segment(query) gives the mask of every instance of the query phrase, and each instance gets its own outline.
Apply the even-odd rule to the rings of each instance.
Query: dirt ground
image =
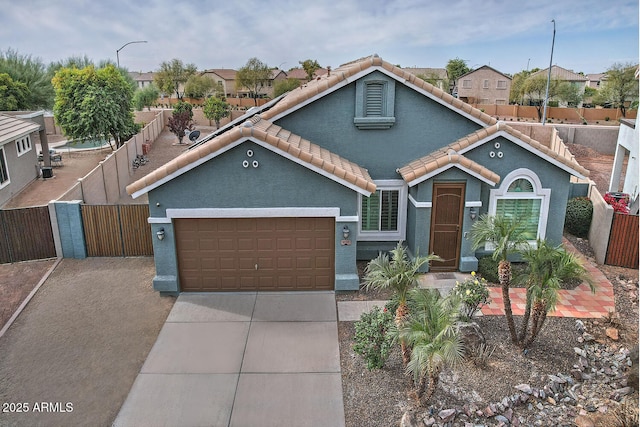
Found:
[[[151,286],[154,270],[153,257],[134,258],[90,258],[82,260],[64,258],[0,341],[0,402],[4,404],[21,404],[22,413],[16,412],[17,406],[7,406],[5,412],[0,411],[0,425],[33,426],[37,425],[82,426],[110,426],[124,401],[174,302],[173,297],[161,297]],[[59,406],[54,412],[41,411],[43,403]]]

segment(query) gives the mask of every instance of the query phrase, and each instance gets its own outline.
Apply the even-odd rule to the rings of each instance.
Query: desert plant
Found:
[[[456,327],[458,321],[460,300],[453,295],[442,297],[438,291],[433,289],[416,289],[411,292],[411,299],[415,301],[418,307],[416,311],[409,316],[409,320],[400,331],[400,338],[405,340],[412,347],[411,358],[406,367],[407,373],[413,376],[418,402],[424,394],[424,400],[428,401],[436,390],[440,373],[444,366],[458,364],[463,358],[464,348]]]
[[[408,292],[416,286],[420,268],[431,261],[441,259],[433,254],[426,256],[418,256],[411,260],[402,242],[398,242],[397,246],[389,253],[380,253],[378,257],[370,261],[366,266],[364,279],[365,289],[385,289],[389,288],[393,290],[398,299],[398,307],[395,313],[395,323],[398,329],[403,327],[408,316],[407,297]],[[401,337],[400,342],[402,352],[403,362],[406,366],[410,359],[411,350],[407,346],[405,341]]]
[[[359,321],[355,323],[355,332],[353,350],[364,357],[368,370],[381,369],[388,358],[392,347],[394,343],[394,334],[392,330],[394,326],[393,315],[385,308],[374,307],[371,311],[362,314]]]
[[[593,202],[587,197],[577,197],[570,199],[567,203],[565,222],[565,229],[570,233],[578,237],[584,238],[587,237],[592,219],[593,213]]]
[[[473,225],[471,231],[471,239],[474,250],[484,244],[489,243],[493,246],[494,251],[492,256],[494,260],[499,260],[498,269],[498,281],[501,285],[505,316],[513,344],[518,342],[515,324],[512,311],[509,293],[509,289],[512,277],[511,264],[508,258],[509,254],[520,250],[528,245],[524,228],[520,222],[514,219],[501,215],[492,216],[488,215],[481,215],[479,219]]]
[[[499,261],[495,260],[490,256],[486,256],[480,258],[478,262],[478,272],[481,277],[485,278],[488,282],[495,283],[499,283],[498,274],[498,267]]]
[[[487,304],[489,301],[489,292],[486,279],[477,276],[475,272],[471,272],[472,277],[461,282],[457,281],[453,289],[453,293],[461,300],[460,310],[460,314],[463,320],[469,320],[480,310],[481,306]]]
[[[487,366],[489,360],[493,354],[496,348],[496,345],[491,346],[485,343],[482,343],[477,346],[469,350],[471,354],[471,359],[475,366],[483,368]]]

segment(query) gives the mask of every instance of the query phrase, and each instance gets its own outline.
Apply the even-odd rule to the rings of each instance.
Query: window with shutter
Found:
[[[395,80],[386,76],[381,73],[376,73],[362,78],[356,81],[356,92],[354,124],[359,129],[387,129],[393,126],[395,122],[394,112],[395,92]]]
[[[379,189],[368,197],[361,196],[360,209],[360,216],[361,220],[359,240],[395,240],[404,239],[405,230],[406,204],[406,187],[402,184],[384,180],[375,182]]]

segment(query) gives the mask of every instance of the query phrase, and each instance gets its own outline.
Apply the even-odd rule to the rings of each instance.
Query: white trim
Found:
[[[337,217],[336,218],[336,222],[359,222],[359,216],[339,216]]]
[[[29,152],[33,149],[32,141],[31,140],[30,135],[27,135],[21,138],[17,138],[15,141],[16,145],[17,157],[20,157],[25,154]],[[25,143],[26,147],[23,147],[23,141],[25,141]]]
[[[340,217],[340,208],[334,207],[319,208],[307,207],[271,207],[269,208],[190,208],[182,209],[170,208],[166,209],[166,215],[168,219],[179,218],[249,218],[272,217],[332,217],[336,218]]]
[[[482,207],[482,201],[467,201],[465,202],[465,206],[466,208],[477,207]]]
[[[520,168],[514,170],[507,175],[498,189],[491,189],[488,210],[488,215],[495,215],[497,206],[498,199],[537,199],[541,200],[540,213],[538,224],[537,238],[541,239],[545,239],[548,219],[551,191],[549,188],[543,188],[540,180],[536,173],[529,169],[525,168]],[[528,179],[534,187],[532,193],[508,193],[509,186],[516,180],[521,178]],[[536,243],[533,239],[530,244]],[[491,249],[487,245],[486,249]]]
[[[189,171],[245,142],[250,141],[260,146],[300,165],[325,177],[365,196],[369,196],[371,192],[367,191],[312,164],[304,161],[270,144],[251,136],[244,136],[224,147],[209,154],[179,169],[150,185],[145,187],[131,195],[134,199]]]
[[[378,186],[376,190],[387,191],[398,191],[398,208],[397,231],[362,231],[362,219],[358,224],[358,241],[391,241],[406,240],[407,197],[408,188],[404,180],[375,180],[374,183]],[[358,196],[358,213],[361,220],[363,217],[361,210],[362,206],[362,195]]]
[[[171,222],[171,218],[163,217],[149,217],[146,221],[150,224],[170,224]]]
[[[450,163],[433,171],[427,174],[413,180],[408,183],[408,187],[412,187],[432,177],[436,176],[445,171],[453,167],[455,167],[472,176],[492,186],[496,186],[496,183],[477,173],[457,163]]]
[[[416,207],[417,208],[432,208],[432,202],[420,202],[416,201],[414,197],[410,194],[409,193],[408,198],[412,205]]]
[[[4,168],[6,172],[7,176],[7,180],[3,182],[0,182],[0,189],[3,188],[7,187],[11,182],[10,172],[9,171],[7,157],[5,149],[4,150],[5,146],[3,145],[4,146],[0,146],[0,152],[2,152],[2,157],[0,160],[0,168]]]

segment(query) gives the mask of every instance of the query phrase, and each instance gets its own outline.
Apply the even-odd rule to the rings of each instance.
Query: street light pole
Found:
[[[117,67],[120,68],[119,63],[119,52],[125,47],[130,44],[137,43],[147,43],[147,41],[131,41],[127,43],[123,45],[123,46],[116,50],[117,62]]]
[[[551,77],[551,71],[553,58],[553,54],[555,39],[556,30],[555,23],[555,18],[551,21],[553,24],[553,32],[552,45],[548,77],[546,88],[545,100],[543,113],[542,124],[544,126],[546,122],[548,102],[549,96],[550,81]]]

